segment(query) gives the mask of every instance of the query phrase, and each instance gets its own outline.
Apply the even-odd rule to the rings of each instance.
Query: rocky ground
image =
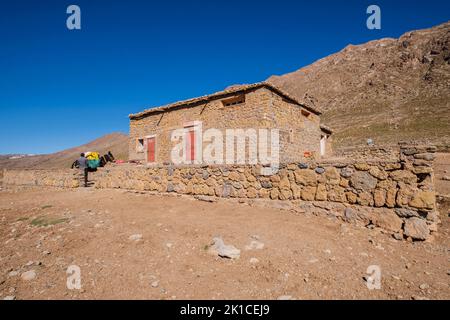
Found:
[[[417,140],[441,146],[450,144],[450,85],[450,21],[429,29],[408,32],[397,39],[386,38],[359,45],[349,45],[342,50],[291,73],[272,77],[268,80],[284,89],[293,95],[323,111],[321,122],[333,129],[333,146],[335,150],[356,145],[365,145],[369,137],[377,144],[394,144],[403,140]]]
[[[441,204],[441,223],[438,235],[430,242],[413,242],[399,241],[377,229],[369,229],[341,222],[331,218],[273,208],[255,207],[226,200],[211,203],[186,197],[162,196],[116,190],[77,189],[72,190],[14,187],[0,190],[0,299],[278,299],[290,299],[450,299],[449,232],[448,203]],[[381,267],[381,289],[369,290],[367,268],[372,265]],[[67,279],[74,279],[66,273],[71,265],[70,273],[80,267],[81,289],[68,290]],[[229,255],[232,259],[217,255]]]

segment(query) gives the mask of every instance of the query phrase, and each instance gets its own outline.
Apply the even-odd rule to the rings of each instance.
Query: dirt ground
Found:
[[[431,242],[423,243],[400,242],[376,229],[370,230],[323,217],[272,208],[262,208],[221,200],[215,203],[196,200],[188,197],[162,196],[115,190],[97,190],[92,188],[69,190],[15,187],[0,190],[0,298],[31,299],[276,299],[282,296],[289,296],[293,299],[450,299],[449,231],[450,225],[447,213],[441,215],[443,223],[438,236]],[[212,255],[207,250],[213,238],[220,235],[227,244],[232,244],[241,250],[240,259],[232,260]],[[381,289],[369,290],[366,283],[367,269],[371,264],[381,267]],[[81,273],[81,290],[69,290],[66,285],[68,276],[66,272],[70,265],[79,266]],[[246,250],[246,246],[256,239],[265,246],[261,249]],[[130,236],[141,234],[141,240],[131,240]],[[27,275],[34,279],[23,280]]]

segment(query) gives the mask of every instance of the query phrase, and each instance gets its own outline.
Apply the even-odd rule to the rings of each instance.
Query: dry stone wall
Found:
[[[79,179],[79,170],[65,169],[67,170],[3,170],[3,176],[2,181],[3,185],[15,185],[38,186],[63,187],[64,188],[76,188],[80,186]]]
[[[100,173],[96,184],[96,188],[121,188],[145,191],[172,192],[182,194],[228,198],[284,200],[299,201],[301,206],[311,205],[317,208],[327,209],[341,219],[379,227],[393,233],[398,237],[408,237],[419,240],[425,240],[436,230],[439,220],[436,208],[432,164],[435,148],[431,147],[412,146],[399,148],[396,161],[368,160],[315,162],[305,163],[293,163],[282,166],[278,172],[271,176],[261,175],[260,166],[214,166],[182,167],[167,166],[151,167],[139,166],[111,167]]]
[[[318,162],[283,164],[278,172],[270,176],[261,175],[261,166],[195,166],[181,167],[173,166],[111,165],[98,171],[94,176],[96,188],[116,188],[165,193],[174,193],[205,197],[233,198],[253,202],[263,201],[290,203],[289,207],[310,212],[329,214],[345,221],[381,228],[395,235],[397,239],[406,238],[417,240],[427,240],[437,229],[439,219],[435,201],[433,164],[435,148],[423,146],[401,146],[398,150],[396,159],[380,160],[371,160],[370,153],[361,158],[333,160]],[[45,171],[14,170],[3,172],[3,184],[52,186],[59,187],[78,187],[79,183],[76,177],[77,170]]]

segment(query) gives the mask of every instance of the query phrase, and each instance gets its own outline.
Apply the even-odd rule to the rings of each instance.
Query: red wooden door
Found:
[[[152,138],[147,138],[147,161],[148,163],[152,163],[155,162],[155,137],[150,137]]]
[[[194,161],[195,159],[195,132],[196,131],[192,130],[188,132],[188,138],[187,151],[186,149],[187,155],[187,160],[190,161]]]

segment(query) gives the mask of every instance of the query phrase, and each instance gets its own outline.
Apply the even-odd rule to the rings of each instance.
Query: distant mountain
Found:
[[[351,44],[339,52],[324,58],[308,66],[288,74],[270,77],[268,81],[284,89],[294,95],[320,108],[324,113],[322,117],[323,123],[334,129],[334,146],[339,148],[364,144],[368,138],[372,138],[376,144],[392,144],[402,140],[412,140],[427,141],[440,145],[450,145],[450,22],[429,29],[409,32],[397,39],[382,39],[355,46]]]
[[[98,152],[102,155],[110,151],[112,152],[116,159],[128,160],[128,135],[120,133],[112,133],[99,138],[81,146],[76,147],[52,154],[31,156],[25,155],[6,155],[0,156],[0,168],[12,168],[49,169],[53,168],[57,169],[64,168],[70,168],[72,163],[79,157],[80,153],[88,151],[93,151]]]

